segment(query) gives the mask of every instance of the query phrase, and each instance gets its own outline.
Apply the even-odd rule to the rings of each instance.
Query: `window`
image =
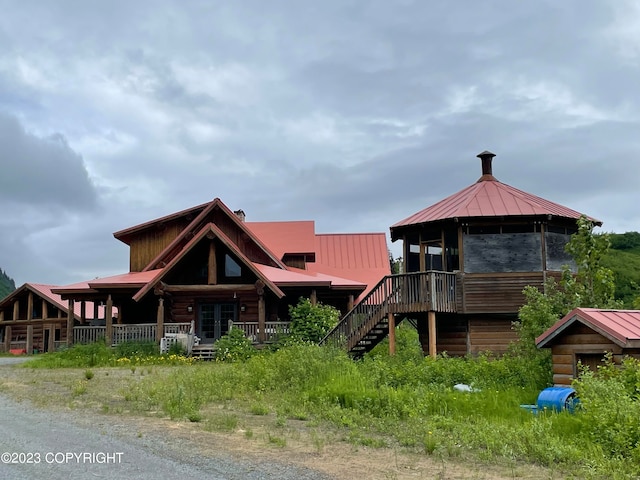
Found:
[[[242,272],[240,266],[229,254],[225,254],[225,277],[240,277]]]

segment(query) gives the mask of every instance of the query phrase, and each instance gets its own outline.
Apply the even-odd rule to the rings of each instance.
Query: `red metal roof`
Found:
[[[569,327],[577,322],[584,324],[606,337],[623,348],[640,347],[640,310],[614,310],[587,308],[575,308],[536,339],[536,345],[541,348],[548,347]]]
[[[382,233],[369,233],[355,234],[348,233],[344,234],[316,234],[315,242],[316,259],[315,263],[308,263],[306,268],[310,271],[352,279],[367,285],[367,287],[361,296],[365,295],[371,289],[385,276],[391,273],[390,269],[389,252],[386,241],[386,236]]]
[[[518,216],[545,216],[549,215],[577,219],[581,216],[579,212],[500,182],[492,177],[483,179],[450,196],[394,224],[391,229],[399,227],[454,218],[483,217]],[[591,219],[600,224],[599,220]]]
[[[279,259],[283,258],[285,254],[313,254],[315,251],[315,221],[280,221],[278,222],[245,222],[245,225],[270,248]]]
[[[279,286],[325,286],[333,288],[350,288],[356,290],[364,290],[367,285],[354,280],[307,270],[298,269],[289,267],[287,270],[284,270],[260,264],[254,263],[255,267],[274,283]]]

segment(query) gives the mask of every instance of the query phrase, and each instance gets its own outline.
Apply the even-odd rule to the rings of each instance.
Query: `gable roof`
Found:
[[[186,219],[197,215],[208,206],[211,202],[199,205],[177,212],[124,229],[113,233],[113,236],[124,243],[128,244],[134,235],[146,229],[153,227],[157,225],[184,218]]]
[[[68,314],[68,301],[62,299],[61,295],[53,292],[59,288],[54,285],[31,283],[25,283],[6,297],[0,302],[0,306],[12,303],[17,297],[26,292],[31,292],[50,303],[60,310]],[[88,301],[85,304],[85,318],[93,318],[87,315],[93,315],[94,309],[94,302]],[[82,313],[82,306],[80,302],[74,303],[74,317],[80,321]],[[103,319],[105,311],[104,306],[98,305],[98,316]],[[117,312],[116,308],[113,312]]]
[[[219,198],[215,198],[214,200],[204,205],[204,207],[190,223],[187,227],[182,230],[178,236],[153,259],[149,263],[142,271],[154,269],[159,262],[171,260],[170,255],[181,243],[186,241],[188,235],[193,234],[198,230],[211,212],[217,208],[226,214],[228,218],[232,220],[240,230],[247,234],[248,238],[252,241],[273,261],[275,265],[285,268],[284,264],[280,260],[247,226],[244,222],[239,219]],[[203,206],[201,206],[193,208],[199,208]]]
[[[536,345],[540,348],[550,347],[568,328],[576,323],[584,324],[623,348],[640,348],[640,310],[623,310],[584,308],[575,308],[536,339]]]
[[[275,284],[261,273],[255,266],[237,247],[216,225],[210,223],[201,228],[201,229],[164,268],[155,270],[156,274],[133,296],[133,300],[138,301],[161,281],[164,276],[169,273],[192,248],[209,233],[215,235],[228,248],[238,257],[241,262],[245,265],[261,280],[269,287],[272,292],[281,298],[285,295]]]

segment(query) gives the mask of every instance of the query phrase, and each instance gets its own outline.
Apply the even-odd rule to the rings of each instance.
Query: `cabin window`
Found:
[[[225,254],[225,277],[241,277],[242,271],[240,266],[229,254]]]
[[[539,234],[533,233],[513,233],[511,234],[498,234],[464,235],[463,240],[463,246],[465,258],[464,263],[464,270],[468,273],[528,272],[537,272],[542,271],[541,239]]]

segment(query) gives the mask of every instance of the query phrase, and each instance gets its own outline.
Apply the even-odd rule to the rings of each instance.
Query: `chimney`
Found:
[[[246,217],[245,212],[241,209],[240,209],[233,212],[239,219],[242,222],[244,222]]]
[[[482,175],[478,181],[496,181],[496,178],[492,174],[492,160],[496,155],[489,151],[485,150],[476,156],[481,159],[482,165]]]

